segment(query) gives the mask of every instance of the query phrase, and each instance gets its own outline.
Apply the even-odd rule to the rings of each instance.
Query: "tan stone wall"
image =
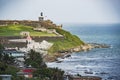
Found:
[[[0,26],[5,26],[3,25],[7,26],[6,25],[14,24],[14,25],[18,24],[30,26],[35,27],[43,27],[47,28],[52,27],[56,27],[61,28],[61,26],[58,26],[51,21],[50,20],[38,21],[24,20],[0,20]]]
[[[15,24],[13,25],[20,24],[30,26],[36,27],[41,23],[39,21],[35,21],[23,20],[19,21],[21,20],[0,20],[0,25],[6,25]]]

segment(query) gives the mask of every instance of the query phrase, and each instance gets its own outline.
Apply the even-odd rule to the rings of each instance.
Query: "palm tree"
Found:
[[[40,53],[36,52],[33,50],[31,50],[29,54],[28,52],[28,58],[25,58],[25,62],[24,62],[27,66],[31,65],[32,67],[37,68],[47,67],[45,63],[42,58],[42,57]]]

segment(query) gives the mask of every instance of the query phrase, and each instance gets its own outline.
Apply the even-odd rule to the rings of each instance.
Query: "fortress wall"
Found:
[[[11,42],[8,40],[13,39],[25,39],[26,37],[15,36],[3,37],[5,36],[0,36],[0,43],[4,45],[6,47],[12,47],[10,48],[14,47],[12,48],[17,47],[26,47],[26,43],[24,42]],[[37,42],[40,42],[44,40],[49,41],[55,41],[60,40],[64,40],[64,37],[60,36],[61,37],[57,36],[59,37],[49,37],[45,36],[47,37],[43,36],[45,37],[33,37],[31,38]]]
[[[19,21],[21,20],[0,20],[0,25],[8,25],[15,24],[13,25],[18,24],[20,24],[30,26],[36,27],[40,25],[38,24],[42,24],[38,21],[34,21],[24,20]]]
[[[64,37],[60,36],[61,37],[58,36],[56,37],[32,37],[34,41],[35,39],[36,42],[40,42],[44,40],[49,41],[55,41],[60,40],[64,40]]]
[[[50,20],[38,21],[24,20],[0,20],[0,26],[4,26],[14,24],[14,25],[19,24],[28,26],[37,27],[46,27],[44,28],[55,27],[62,28],[62,26],[58,26],[51,21]]]

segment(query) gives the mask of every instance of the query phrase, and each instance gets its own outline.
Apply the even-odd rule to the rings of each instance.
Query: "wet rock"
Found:
[[[109,80],[119,80],[119,77],[115,76],[111,76],[111,77],[106,78]]]
[[[104,74],[102,75],[107,74],[109,74],[105,72],[101,72],[100,74]]]
[[[94,73],[90,70],[85,70],[84,73],[87,74],[92,74]]]
[[[72,56],[69,54],[65,55],[64,58],[67,58]]]
[[[88,43],[92,46],[94,47],[92,48],[110,48],[110,46],[106,44],[102,44],[94,43]]]
[[[68,75],[68,79],[71,80],[102,80],[102,78],[101,77],[93,76],[78,76]]]
[[[93,72],[88,72],[86,71],[83,73],[88,74],[93,74]]]
[[[56,63],[61,63],[63,61],[56,61]]]

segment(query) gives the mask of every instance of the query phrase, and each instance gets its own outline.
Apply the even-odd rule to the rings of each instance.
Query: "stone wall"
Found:
[[[24,20],[19,21],[21,20],[0,20],[0,25],[3,25],[1,26],[5,25],[9,25],[14,24],[12,25],[20,24],[30,26],[36,27],[39,26],[40,22],[38,21],[36,21]]]
[[[26,37],[15,36],[3,37],[5,36],[0,36],[0,43],[4,45],[6,47],[26,47],[26,43],[24,42],[11,42],[8,40],[13,39],[25,39]],[[37,41],[35,42],[40,42],[44,40],[49,41],[55,41],[60,40],[64,40],[64,37],[60,36],[52,37],[43,36],[45,37],[37,37],[39,36],[35,37],[31,36],[33,40]]]
[[[62,36],[58,36],[54,37],[33,37],[31,38],[37,42],[45,40],[48,41],[55,41],[60,40],[64,40],[64,37]]]
[[[62,28],[62,24],[61,26],[58,26],[51,21],[49,20],[39,21],[25,20],[0,20],[0,26],[12,25],[10,24],[14,25],[19,24],[28,26],[37,27],[46,27],[44,28],[55,27]]]

